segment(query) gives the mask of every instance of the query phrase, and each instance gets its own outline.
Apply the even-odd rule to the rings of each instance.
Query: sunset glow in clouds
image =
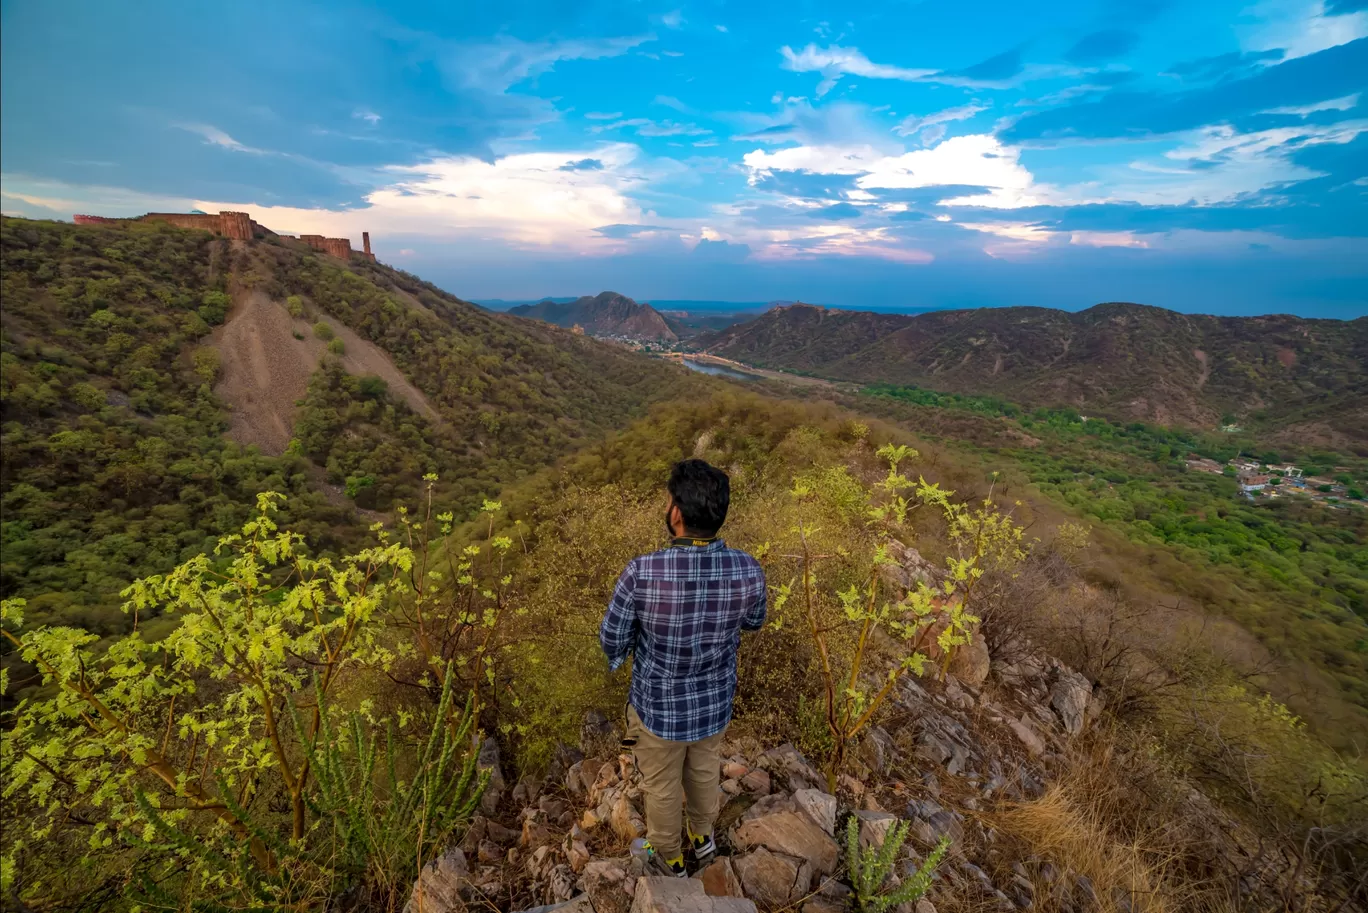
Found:
[[[244,209],[279,232],[373,237],[378,255],[467,297],[535,297],[615,289],[639,298],[813,299],[847,306],[906,307],[1025,304],[1076,307],[1117,299],[1214,312],[1290,311],[1352,317],[1368,308],[1368,12],[1351,0],[1178,3],[1101,1],[1026,9],[1014,4],[865,4],[804,13],[791,5],[559,4],[440,11],[426,6],[292,3],[202,10],[165,2],[127,11],[89,2],[78,12],[40,4],[6,6],[3,21],[3,211],[66,220],[76,211],[122,216],[157,209]]]

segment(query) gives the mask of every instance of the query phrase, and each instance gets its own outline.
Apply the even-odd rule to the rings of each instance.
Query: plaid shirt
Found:
[[[715,540],[704,546],[675,546],[633,559],[620,577],[601,626],[600,641],[612,669],[618,669],[634,651],[630,700],[648,731],[670,741],[697,741],[722,731],[730,721],[737,680],[737,656],[741,630],[759,630],[766,618],[766,583],[762,569],[753,557]]]

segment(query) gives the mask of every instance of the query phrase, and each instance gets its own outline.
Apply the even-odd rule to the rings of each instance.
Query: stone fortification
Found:
[[[200,213],[149,213],[135,218],[114,218],[92,215],[78,214],[73,217],[74,223],[84,225],[115,225],[136,221],[145,222],[149,221],[164,222],[180,228],[207,231],[219,236],[235,240],[251,240],[256,237],[275,234],[257,223],[245,212],[222,211],[215,215]],[[374,261],[375,257],[370,248],[369,232],[363,232],[364,252],[352,251],[349,238],[329,238],[319,235],[302,235],[297,239],[312,248],[343,260],[349,259],[354,252]]]

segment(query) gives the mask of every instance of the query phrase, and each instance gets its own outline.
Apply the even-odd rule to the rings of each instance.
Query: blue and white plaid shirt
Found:
[[[648,731],[670,741],[697,741],[722,731],[730,721],[737,682],[737,656],[741,630],[759,630],[766,618],[766,584],[763,570],[753,557],[715,540],[703,546],[676,546],[632,559],[619,579],[600,629],[600,641],[612,669],[617,669],[634,652],[630,700]]]

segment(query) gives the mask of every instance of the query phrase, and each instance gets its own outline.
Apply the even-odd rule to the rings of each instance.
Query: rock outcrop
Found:
[[[793,908],[803,913],[831,913],[851,907],[842,849],[847,819],[855,817],[861,847],[880,848],[901,818],[909,823],[898,871],[904,878],[943,837],[951,841],[951,852],[934,877],[931,897],[897,913],[931,913],[938,892],[1002,911],[1036,909],[1038,891],[1051,890],[1051,909],[1074,913],[1088,910],[1085,881],[1043,860],[1009,860],[976,813],[1000,800],[1025,801],[1042,794],[1066,741],[1085,730],[1099,708],[1088,679],[1048,656],[995,665],[985,656],[942,680],[903,678],[890,700],[885,722],[868,729],[833,795],[821,770],[791,742],[762,750],[752,742],[725,743],[719,775],[724,804],[716,837],[722,854],[687,880],[653,877],[624,848],[644,831],[644,799],[632,758],[617,753],[619,729],[600,713],[587,716],[580,747],[557,750],[546,776],[507,787],[496,743],[482,743],[479,764],[491,772],[491,789],[462,844],[427,865],[416,883],[407,913],[445,913],[502,906],[500,898],[530,899],[516,908],[587,913],[736,913]],[[909,556],[911,578],[924,570]]]

